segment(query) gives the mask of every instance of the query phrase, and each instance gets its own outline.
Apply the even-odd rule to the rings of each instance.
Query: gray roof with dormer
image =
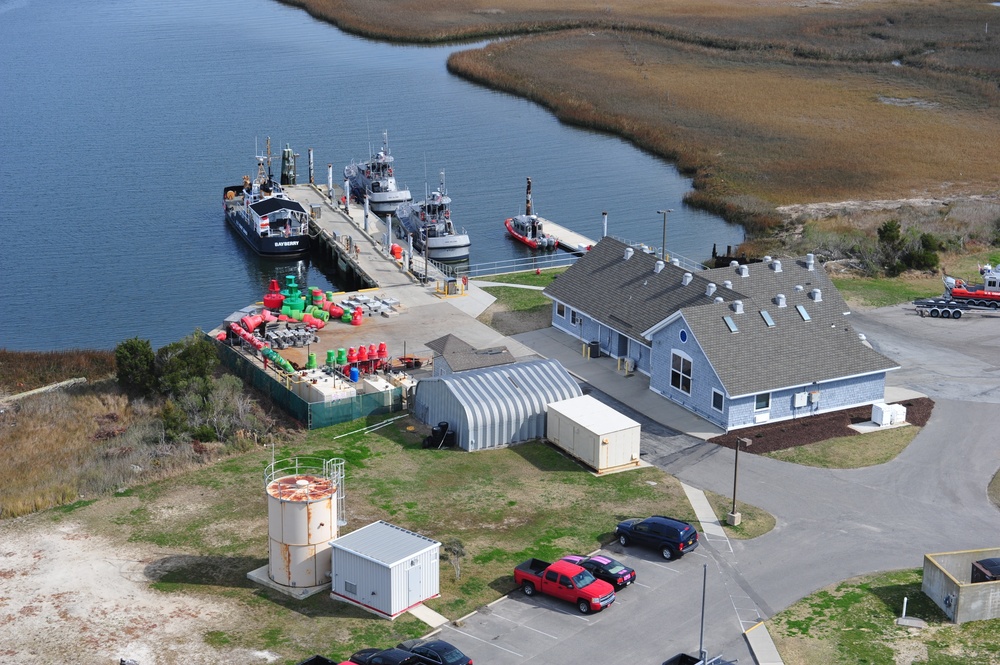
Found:
[[[658,258],[637,250],[625,261],[625,243],[606,237],[543,291],[547,296],[638,340],[653,336],[673,314],[681,314],[721,380],[730,398],[845,377],[876,373],[898,368],[897,364],[861,342],[849,321],[849,309],[818,261],[810,268],[806,258],[780,258],[780,271],[774,261],[694,272],[688,286],[682,283],[685,270],[667,263],[658,274],[652,272]],[[712,296],[705,295],[709,282],[718,285]],[[736,314],[733,303],[741,300],[744,313]],[[729,316],[738,332],[731,332],[724,318]],[[760,312],[767,311],[774,325],[769,325]],[[801,306],[810,320],[804,320],[796,306]],[[724,303],[714,303],[715,297],[723,297]],[[783,296],[784,307],[779,306],[779,295]]]
[[[731,303],[685,308],[680,313],[698,344],[708,358],[730,398],[837,379],[876,373],[898,368],[897,364],[864,344],[843,314],[830,315],[831,308],[805,297],[786,300],[786,307],[779,307],[771,303],[760,303],[747,299],[743,300],[743,313],[736,314]],[[767,312],[774,325],[769,327],[761,311]],[[731,331],[724,317],[730,317],[737,332]],[[804,320],[796,305],[804,309],[810,320]]]
[[[742,294],[725,288],[718,281],[714,294],[708,297],[705,292],[711,280],[704,277],[706,270],[692,273],[690,284],[683,285],[685,269],[666,263],[659,272],[654,272],[659,257],[635,249],[629,258],[625,259],[627,244],[606,236],[564,273],[544,289],[544,294],[583,313],[604,325],[638,340],[643,339],[643,334],[681,308],[712,303],[717,296],[729,301],[740,298]]]

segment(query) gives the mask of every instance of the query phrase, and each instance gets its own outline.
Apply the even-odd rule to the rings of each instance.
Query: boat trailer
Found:
[[[932,318],[959,319],[963,316],[970,313],[982,313],[993,312],[997,310],[989,306],[981,306],[944,298],[916,299],[913,303],[918,314],[922,317],[928,316]]]

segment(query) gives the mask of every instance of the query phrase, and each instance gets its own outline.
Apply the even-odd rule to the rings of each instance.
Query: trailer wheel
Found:
[[[940,317],[943,318],[948,319],[946,318],[951,318],[951,310],[950,310],[945,309],[940,312]]]
[[[522,591],[526,596],[530,596],[534,595],[535,591],[534,585],[530,582],[525,582],[522,586]]]
[[[937,308],[932,308],[929,312],[931,318],[937,318],[940,316],[940,312]]]
[[[955,319],[960,319],[962,316],[962,312],[959,310],[954,310],[952,313],[952,318]]]
[[[998,307],[998,303],[994,301],[989,303],[990,308],[994,309],[995,311]]]

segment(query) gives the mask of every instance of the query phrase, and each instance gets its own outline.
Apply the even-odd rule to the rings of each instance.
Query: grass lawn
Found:
[[[921,428],[911,425],[882,431],[878,431],[855,436],[841,437],[764,454],[768,457],[805,466],[842,469],[867,467],[888,462],[900,454],[919,432]]]
[[[423,450],[420,445],[427,428],[406,417],[371,433],[355,431],[380,420],[359,421],[310,432],[273,454],[279,459],[296,456],[341,457],[346,460],[346,533],[380,518],[446,543],[458,540],[466,554],[456,563],[441,561],[441,597],[426,604],[451,619],[457,619],[513,590],[512,567],[531,556],[551,560],[569,553],[587,553],[611,541],[615,523],[626,517],[666,514],[699,524],[678,481],[653,466],[598,478],[548,445],[533,443],[471,454],[455,450]],[[301,603],[249,583],[245,573],[267,563],[267,510],[262,472],[271,459],[271,451],[262,448],[171,479],[125,491],[111,498],[51,512],[52,520],[79,518],[95,533],[154,545],[172,553],[156,566],[156,588],[166,593],[205,594],[233,599],[243,618],[236,627],[203,636],[213,644],[274,651],[289,659],[308,652],[344,659],[359,647],[386,647],[426,632],[426,626],[405,615],[391,623],[320,594]],[[740,505],[752,526],[755,508]]]
[[[922,569],[916,569],[875,574],[842,582],[818,591],[767,621],[768,630],[786,665],[866,664],[871,665],[896,665],[900,663],[924,663],[928,665],[993,665],[1000,662],[1000,620],[971,622],[958,626],[953,624],[921,590]],[[929,626],[921,630],[897,626],[894,619],[901,615],[904,597],[908,599],[907,616],[923,619]]]

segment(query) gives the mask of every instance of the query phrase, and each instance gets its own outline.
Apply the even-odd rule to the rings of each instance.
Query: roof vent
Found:
[[[735,260],[733,260],[729,262],[729,267],[734,268],[738,266],[739,264],[739,262]]]
[[[742,264],[738,266],[738,271],[740,276],[743,277],[747,277],[749,272],[748,266],[744,264]]]
[[[682,278],[682,285],[685,286],[691,283],[691,282],[693,278],[692,274],[688,272],[685,272]]]
[[[719,304],[723,302],[723,298],[720,296],[718,296],[714,298],[714,303]]]
[[[743,304],[742,300],[735,300],[732,304],[732,308],[735,314],[743,314]]]
[[[806,255],[806,266],[807,270],[812,271],[814,270],[814,266],[815,260],[814,254],[810,253]]]
[[[772,259],[773,258],[769,255],[765,255],[762,259],[763,263],[767,264],[771,263]]]
[[[675,266],[679,266],[680,262],[680,260],[676,258],[672,258],[670,262],[671,264]]]
[[[784,294],[778,293],[774,300],[775,304],[780,308],[786,307],[786,298]]]
[[[810,298],[817,302],[822,302],[821,290],[817,288],[810,291]]]
[[[865,334],[861,333],[858,333],[858,337],[860,341],[864,342],[867,339]]]
[[[732,281],[730,280],[726,280],[723,282],[723,286],[728,289],[732,289]]]
[[[796,285],[795,284],[794,289],[796,292],[800,292],[804,290],[804,287],[801,285]]]
[[[654,273],[658,273],[661,272],[665,265],[663,261],[661,260],[657,260],[654,266]]]
[[[624,260],[627,260],[626,261],[632,257],[634,253],[634,249],[631,247],[627,247],[624,252]]]
[[[774,260],[772,264],[771,265],[772,269],[777,273],[782,272],[782,268],[781,263],[779,260]]]
[[[711,297],[715,292],[718,286],[714,283],[708,283],[706,290],[706,296]]]

